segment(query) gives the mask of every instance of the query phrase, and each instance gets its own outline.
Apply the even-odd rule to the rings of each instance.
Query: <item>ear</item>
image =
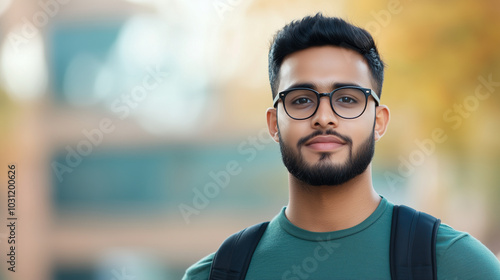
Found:
[[[276,115],[277,113],[276,108],[272,108],[272,107],[267,109],[266,113],[268,129],[271,136],[274,140],[275,142],[279,142],[278,131],[277,123],[277,119]]]
[[[390,113],[389,108],[385,105],[380,105],[376,107],[376,116],[374,132],[375,141],[378,141],[385,134],[390,118]]]

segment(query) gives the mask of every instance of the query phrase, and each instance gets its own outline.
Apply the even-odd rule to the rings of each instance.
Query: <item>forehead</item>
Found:
[[[305,83],[310,83],[316,85],[316,90],[323,91],[332,91],[335,83],[352,83],[357,84],[363,87],[373,88],[369,68],[361,54],[349,49],[332,46],[322,46],[309,48],[290,54],[284,59],[279,72],[279,83],[278,92],[289,88],[296,84]]]

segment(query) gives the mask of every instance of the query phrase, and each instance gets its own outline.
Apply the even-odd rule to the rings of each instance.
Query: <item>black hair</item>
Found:
[[[269,76],[273,98],[276,96],[279,82],[279,73],[281,65],[286,56],[298,51],[312,47],[329,45],[341,47],[353,50],[361,54],[367,62],[372,76],[372,80],[376,88],[374,89],[379,97],[381,96],[382,87],[384,75],[384,64],[379,55],[374,41],[372,37],[366,30],[351,24],[340,18],[334,17],[326,17],[319,13],[314,16],[307,16],[300,20],[293,21],[277,32],[273,39],[269,53]]]

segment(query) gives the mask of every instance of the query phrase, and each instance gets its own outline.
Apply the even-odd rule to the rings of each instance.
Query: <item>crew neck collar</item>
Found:
[[[314,232],[303,229],[296,226],[290,222],[285,215],[286,205],[282,210],[278,216],[277,219],[280,226],[282,228],[289,234],[301,239],[312,241],[317,241],[332,240],[342,238],[351,235],[355,234],[367,228],[379,219],[382,215],[387,209],[389,205],[388,200],[381,195],[381,200],[378,206],[372,214],[361,223],[353,227],[341,230],[328,232]]]

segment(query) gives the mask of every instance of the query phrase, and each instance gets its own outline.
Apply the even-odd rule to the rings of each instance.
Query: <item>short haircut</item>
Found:
[[[384,64],[380,57],[373,39],[371,35],[365,30],[359,27],[353,25],[340,18],[334,17],[326,17],[319,13],[314,16],[307,16],[300,20],[293,21],[277,32],[273,39],[269,53],[269,77],[273,98],[276,96],[279,84],[279,74],[280,68],[285,57],[295,52],[312,47],[331,45],[353,50],[362,55],[368,64],[377,95],[381,97],[384,74]]]

